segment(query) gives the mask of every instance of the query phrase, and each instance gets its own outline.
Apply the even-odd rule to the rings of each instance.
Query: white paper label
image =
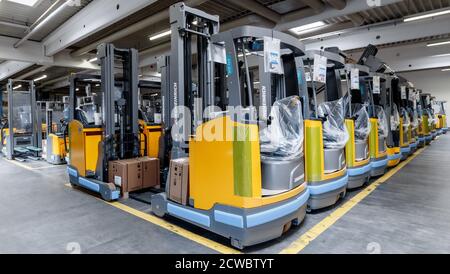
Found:
[[[162,114],[160,113],[155,113],[154,116],[154,123],[159,124],[163,123],[162,122]]]
[[[115,176],[114,179],[114,184],[117,186],[121,187],[122,185],[122,178],[119,176]]]
[[[373,79],[373,94],[380,94],[381,92],[380,77],[378,76],[374,76]]]
[[[354,90],[359,90],[360,86],[359,77],[359,69],[355,68],[354,68],[352,69],[351,70],[351,89]]]
[[[226,59],[226,49],[224,46],[213,44],[212,49],[213,53],[212,54],[213,61],[216,63],[225,64],[227,64]]]
[[[415,92],[411,90],[410,89],[409,96],[409,101],[415,101]]]
[[[323,83],[325,84],[326,83],[327,63],[327,58],[323,56],[316,54],[315,53],[314,60],[314,65],[313,78],[315,82]]]
[[[311,75],[311,73],[310,72],[306,72],[305,75],[306,81],[309,82],[312,80]]]
[[[265,72],[277,74],[283,74],[283,70],[281,62],[281,47],[280,45],[281,43],[279,39],[277,39],[269,37],[264,37],[264,48],[265,68]]]
[[[401,98],[402,100],[406,100],[407,99],[406,86],[402,86],[401,89]]]

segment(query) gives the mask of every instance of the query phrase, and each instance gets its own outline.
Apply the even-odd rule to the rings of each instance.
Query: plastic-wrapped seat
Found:
[[[398,110],[398,108],[396,104],[394,104],[392,108],[391,119],[391,130],[393,131],[397,131],[399,130],[400,122],[400,114]]]
[[[325,102],[319,105],[318,110],[318,115],[323,121],[323,135],[324,147],[330,149],[340,149],[344,148],[349,139],[349,135],[347,129],[345,125],[344,106],[344,99],[339,100],[330,102]]]
[[[304,124],[301,100],[296,96],[292,96],[275,102],[270,115],[270,124],[265,128],[260,131],[261,156],[262,170],[262,179],[263,195],[274,195],[284,191],[288,191],[304,183],[304,159],[303,154]]]
[[[370,134],[371,129],[370,118],[367,110],[367,106],[362,104],[352,104],[352,118],[354,118],[355,124],[354,122],[355,128],[355,137],[356,141],[361,141],[366,142]]]
[[[352,117],[354,120],[355,149],[356,160],[359,161],[365,160],[368,156],[369,148],[367,141],[371,131],[371,127],[370,118],[367,110],[367,106],[362,104],[352,104]]]
[[[378,128],[379,142],[378,146],[379,148],[379,152],[385,152],[386,150],[386,140],[388,136],[389,132],[388,122],[386,113],[383,107],[379,105],[375,106],[375,111],[377,115],[378,123]]]
[[[323,122],[323,135],[325,167],[325,173],[328,174],[344,169],[346,164],[345,159],[345,153],[344,149],[349,139],[349,135],[345,123],[345,102],[344,97],[336,101],[324,102],[318,106],[318,116]]]

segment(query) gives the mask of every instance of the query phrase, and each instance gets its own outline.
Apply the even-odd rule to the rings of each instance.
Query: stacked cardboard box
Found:
[[[159,165],[159,159],[145,157],[143,158],[129,159],[123,160],[111,161],[109,164],[109,182],[112,183],[121,188],[122,194],[137,191],[148,188],[154,187],[160,184]]]
[[[189,199],[189,158],[180,158],[182,159],[171,160],[170,165],[170,170],[169,179],[170,183],[169,188],[169,199],[173,201],[184,205],[188,205]]]

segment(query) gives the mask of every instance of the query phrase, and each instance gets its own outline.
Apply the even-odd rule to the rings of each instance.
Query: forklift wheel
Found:
[[[347,194],[347,190],[345,190],[345,191],[341,193],[340,198],[343,199],[345,198]]]
[[[292,221],[284,225],[282,234],[284,234],[290,230],[292,226]]]

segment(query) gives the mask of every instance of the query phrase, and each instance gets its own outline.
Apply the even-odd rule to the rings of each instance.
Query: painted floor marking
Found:
[[[419,155],[426,149],[424,148],[419,150],[412,156],[398,165],[398,166],[390,170],[383,176],[371,184],[356,195],[317,224],[280,252],[280,254],[297,254],[305,248],[314,240],[327,230],[353,208],[373,192],[381,185],[388,181],[388,180]]]
[[[223,254],[241,254],[243,253],[231,247],[221,244],[217,242],[204,237],[164,220],[164,219],[136,209],[119,202],[108,202],[98,198],[101,202],[102,201],[107,204],[123,211],[134,216],[158,226],[178,235],[183,237],[189,240],[197,243]],[[64,185],[68,187],[72,187],[69,183]]]

